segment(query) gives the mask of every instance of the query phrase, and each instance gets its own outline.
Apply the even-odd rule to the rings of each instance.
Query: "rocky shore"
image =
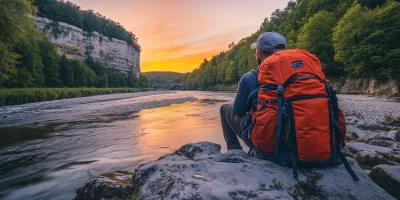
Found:
[[[77,199],[237,199],[395,199],[400,199],[400,126],[400,104],[380,97],[372,97],[341,95],[340,102],[345,114],[348,125],[346,147],[344,151],[360,180],[359,182],[354,182],[343,166],[325,169],[300,170],[298,180],[293,179],[291,169],[280,166],[268,161],[260,160],[248,156],[245,152],[236,150],[221,153],[219,145],[207,142],[185,145],[173,154],[165,156],[156,161],[141,166],[132,174],[119,172],[114,174],[105,175],[95,179],[77,191]]]

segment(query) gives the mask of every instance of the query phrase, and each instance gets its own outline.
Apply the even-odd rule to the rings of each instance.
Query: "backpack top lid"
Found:
[[[289,50],[285,50],[275,53],[263,61],[260,66],[259,81],[260,85],[269,84],[284,85],[285,81],[297,74],[306,75],[313,75],[323,80],[326,79],[325,74],[323,73],[321,64],[319,59],[313,54],[306,50],[302,49],[293,49]]]

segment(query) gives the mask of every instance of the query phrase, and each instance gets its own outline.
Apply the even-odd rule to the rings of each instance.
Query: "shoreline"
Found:
[[[11,88],[9,89],[0,89],[0,107],[5,106],[19,105],[31,103],[42,102],[56,100],[76,98],[83,97],[88,97],[92,96],[112,94],[128,93],[132,93],[150,91],[154,89],[148,88]]]

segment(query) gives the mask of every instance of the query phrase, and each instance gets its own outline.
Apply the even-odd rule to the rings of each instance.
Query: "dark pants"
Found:
[[[220,111],[221,121],[224,137],[227,144],[227,146],[228,150],[235,149],[242,149],[242,148],[239,142],[238,137],[244,141],[247,146],[251,147],[251,141],[245,138],[243,138],[242,133],[242,124],[241,122],[248,116],[240,116],[233,113],[232,114],[233,106],[231,105],[226,104],[221,106]]]

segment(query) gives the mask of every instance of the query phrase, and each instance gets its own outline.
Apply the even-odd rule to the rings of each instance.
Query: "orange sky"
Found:
[[[274,10],[284,8],[289,0],[69,0],[79,5],[83,9],[91,9],[113,20],[121,23],[127,30],[131,31],[137,35],[142,48],[141,59],[141,68],[142,72],[153,71],[166,71],[189,72],[200,65],[204,58],[209,58],[213,55],[228,49],[228,45],[232,42],[236,43],[241,39],[250,35],[256,31],[260,26],[265,17],[269,17]]]

